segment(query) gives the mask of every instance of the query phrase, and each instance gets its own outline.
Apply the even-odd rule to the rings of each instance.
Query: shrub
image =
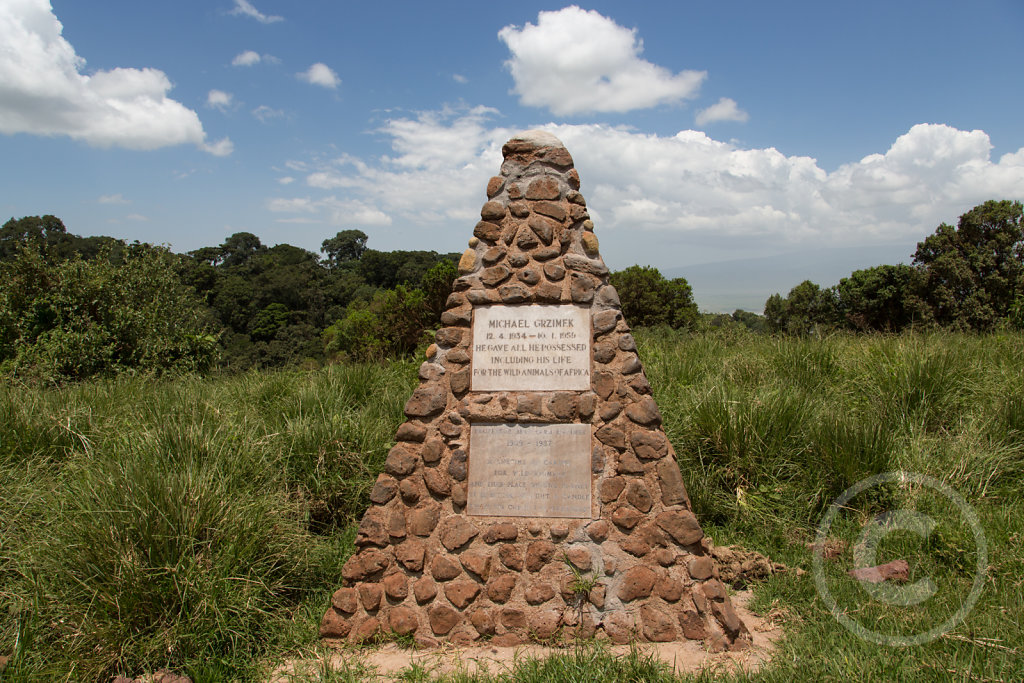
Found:
[[[324,333],[325,351],[330,356],[339,356],[359,360],[377,360],[410,354],[424,338],[424,333],[432,317],[426,305],[426,296],[422,290],[398,285],[392,290],[384,290],[377,293],[370,303],[357,302],[349,306],[345,317],[331,325]]]
[[[217,356],[217,328],[192,290],[182,284],[175,273],[175,258],[167,249],[135,244],[123,254],[121,263],[114,263],[107,253],[87,262],[79,257],[49,263],[37,251],[24,247],[12,258],[0,263],[0,279],[5,285],[0,294],[0,372],[58,382],[127,371],[179,372],[200,371],[210,366]]]

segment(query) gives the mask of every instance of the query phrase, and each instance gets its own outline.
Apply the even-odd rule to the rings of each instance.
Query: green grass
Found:
[[[747,680],[1012,680],[1024,678],[1024,340],[1021,334],[966,335],[832,336],[821,339],[778,339],[728,331],[690,336],[662,331],[637,334],[641,355],[698,515],[716,542],[754,548],[807,573],[777,575],[754,591],[756,608],[784,610],[786,633],[771,664]],[[159,381],[131,378],[48,389],[0,384],[0,655],[14,655],[2,680],[100,680],[116,674],[138,675],[165,667],[205,680],[262,680],[276,663],[316,652],[317,626],[352,546],[355,528],[416,381],[416,363],[339,366],[308,372],[276,372]],[[955,489],[977,513],[989,546],[983,593],[968,617],[942,638],[914,647],[886,647],[861,639],[836,622],[815,587],[808,544],[831,502],[853,483],[891,469],[926,474]],[[912,581],[930,577],[937,591],[926,603],[898,608],[872,595],[842,573],[853,561],[852,549],[824,570],[829,590],[849,617],[879,633],[895,635],[924,630],[953,613],[971,589],[977,556],[971,531],[947,501],[925,487],[894,482],[862,493],[837,518],[832,533],[854,544],[881,512],[902,508],[926,513],[939,522],[926,539],[905,531],[886,535],[879,544],[878,561],[906,557],[912,566]],[[639,653],[617,658],[589,646],[487,677],[454,676],[450,680],[672,681],[665,667]],[[296,680],[368,680],[372,673],[354,664],[337,671],[322,663],[296,675]],[[404,680],[432,680],[433,673],[413,667]]]
[[[266,373],[204,380],[194,378],[163,382],[129,379],[48,390],[4,387],[0,394],[0,513],[0,650],[16,654],[4,677],[97,679],[119,673],[136,675],[166,666],[205,677],[248,677],[269,658],[314,641],[329,586],[341,583],[340,568],[352,548],[353,525],[368,503],[367,494],[401,419],[401,406],[415,383],[415,366],[408,363],[389,366],[332,367],[316,373]]]

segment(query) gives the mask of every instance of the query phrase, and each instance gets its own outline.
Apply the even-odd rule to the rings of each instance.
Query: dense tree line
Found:
[[[822,288],[810,281],[801,282],[784,297],[776,293],[767,300],[764,311],[768,331],[801,334],[840,328],[862,331],[899,331],[910,327],[923,328],[940,327],[961,330],[986,331],[1004,325],[1024,330],[1024,238],[1021,203],[1004,200],[986,202],[961,215],[955,227],[944,223],[917,246],[911,265],[884,265],[856,271],[832,288]]]
[[[269,248],[253,233],[235,233],[218,246],[200,248],[187,254],[174,254],[164,248],[103,237],[80,237],[68,232],[61,219],[48,215],[9,220],[0,229],[0,273],[4,286],[0,299],[0,372],[62,380],[134,370],[161,372],[182,369],[271,367],[322,362],[334,357],[366,359],[410,353],[438,321],[455,276],[456,254],[416,251],[382,252],[367,248],[367,235],[359,230],[343,230],[322,243],[322,255],[283,243]],[[129,331],[128,319],[147,329]]]
[[[283,243],[269,248],[253,233],[236,232],[219,245],[175,255],[165,248],[102,237],[81,237],[68,232],[61,219],[49,215],[11,219],[0,230],[0,372],[57,381],[128,371],[169,372],[217,367],[237,369],[319,363],[339,359],[371,360],[408,354],[430,339],[429,331],[437,326],[456,275],[457,254],[428,251],[378,251],[368,248],[365,232],[347,229],[322,242],[322,255]],[[632,266],[611,274],[627,320],[636,327],[663,326],[678,329],[741,327],[749,330],[803,334],[833,329],[898,331],[912,326],[984,331],[1003,325],[1024,328],[1024,240],[1020,202],[989,201],[962,215],[956,227],[944,224],[917,246],[912,265],[884,265],[856,271],[829,289],[805,280],[783,297],[777,293],[767,300],[763,316],[739,310],[730,316],[700,314],[685,278],[667,279],[653,266]]]
[[[190,252],[182,261],[182,277],[203,297],[223,326],[224,364],[231,368],[278,366],[301,362],[321,363],[329,356],[342,355],[362,359],[411,351],[441,313],[435,292],[428,306],[429,293],[437,289],[437,271],[452,273],[443,285],[448,296],[458,254],[441,254],[431,251],[376,251],[367,247],[368,237],[362,230],[343,230],[322,243],[323,256],[288,244],[266,247],[254,233],[234,233],[217,247],[206,247]],[[412,296],[417,306],[393,306],[396,291],[399,298]],[[345,327],[345,334],[338,335],[337,326]],[[393,332],[404,328],[398,339]]]

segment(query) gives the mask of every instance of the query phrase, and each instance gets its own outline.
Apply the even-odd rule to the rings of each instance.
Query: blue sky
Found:
[[[1018,50],[1024,7],[1019,0],[860,2],[676,2],[563,4],[468,2],[397,3],[259,0],[182,0],[178,2],[1,0],[0,16],[0,217],[55,213],[75,232],[170,244],[178,252],[219,243],[234,231],[252,231],[268,244],[286,242],[313,250],[340,229],[361,228],[374,248],[462,251],[483,200],[485,182],[499,168],[501,143],[517,131],[541,126],[561,137],[575,158],[607,263],[615,270],[638,262],[691,278],[698,300],[706,309],[759,308],[768,293],[787,289],[807,276],[830,285],[854,268],[905,259],[933,228],[988,198],[1024,199],[1024,77]]]

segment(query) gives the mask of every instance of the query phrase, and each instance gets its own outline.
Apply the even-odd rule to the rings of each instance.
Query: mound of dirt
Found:
[[[718,561],[720,580],[737,589],[747,588],[750,584],[766,580],[773,574],[790,571],[783,563],[774,562],[768,557],[757,552],[734,546],[713,546],[710,550],[711,555]]]

